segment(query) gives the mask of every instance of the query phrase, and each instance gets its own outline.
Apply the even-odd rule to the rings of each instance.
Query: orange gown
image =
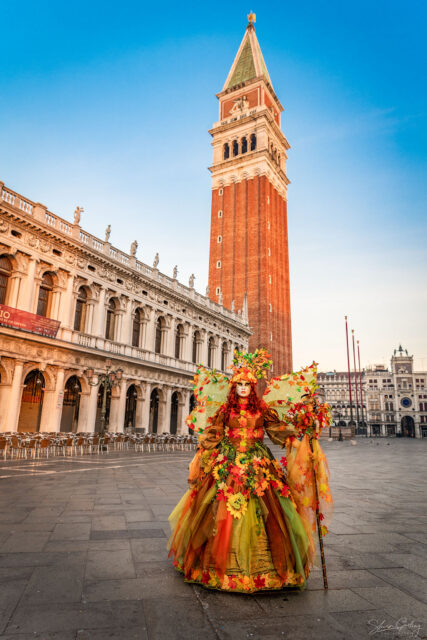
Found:
[[[228,424],[224,424],[224,414],[221,408],[212,419],[210,425],[199,437],[199,447],[190,465],[189,488],[169,517],[172,531],[168,546],[175,567],[184,574],[185,580],[220,590],[249,593],[256,591],[278,589],[289,586],[304,589],[315,554],[314,533],[315,529],[303,512],[302,496],[297,495],[295,500],[288,483],[285,457],[278,462],[263,441],[264,431],[275,444],[288,445],[288,453],[295,462],[295,453],[292,449],[294,426],[280,422],[277,412],[271,408],[255,414],[247,412],[244,401],[239,414],[231,414]]]

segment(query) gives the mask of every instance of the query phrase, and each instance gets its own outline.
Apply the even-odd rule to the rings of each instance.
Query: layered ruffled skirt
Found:
[[[186,581],[197,583],[209,588],[245,593],[289,587],[304,588],[315,553],[313,538],[297,511],[295,502],[286,483],[286,475],[267,447],[259,443],[243,454],[225,441],[214,451],[197,452],[190,468],[191,488],[186,492],[169,517],[172,533],[168,543],[169,555],[173,557],[175,567],[184,574]]]

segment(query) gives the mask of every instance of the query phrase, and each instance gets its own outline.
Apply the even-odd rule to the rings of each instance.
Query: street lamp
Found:
[[[111,360],[107,359],[106,362],[106,372],[101,374],[95,374],[94,369],[90,368],[86,370],[86,376],[90,385],[93,386],[103,385],[103,393],[101,413],[102,432],[106,432],[106,419],[107,397],[108,391],[111,391],[115,387],[120,385],[122,378],[123,371],[120,367],[116,370],[111,370],[112,365]]]

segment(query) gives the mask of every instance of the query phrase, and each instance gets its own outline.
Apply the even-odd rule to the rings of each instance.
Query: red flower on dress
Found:
[[[228,578],[228,586],[230,589],[234,589],[237,587],[237,583],[235,581],[235,577],[233,574],[232,576]]]
[[[265,578],[261,578],[261,577],[259,574],[254,580],[254,584],[257,589],[261,589],[261,588],[265,587]]]
[[[217,491],[217,495],[216,497],[217,501],[226,501],[227,499],[226,495],[225,494],[223,489]]]
[[[208,584],[210,579],[210,576],[209,571],[204,571],[202,574],[202,583],[204,584]]]
[[[280,462],[284,468],[285,467],[287,466],[287,459],[284,455],[280,460]]]
[[[286,485],[285,485],[281,488],[280,493],[283,497],[288,497],[290,493],[289,487]]]

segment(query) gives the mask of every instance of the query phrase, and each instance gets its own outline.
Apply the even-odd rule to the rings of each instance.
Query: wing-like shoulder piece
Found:
[[[266,388],[263,398],[269,408],[276,410],[281,421],[289,410],[289,405],[300,402],[303,394],[313,394],[317,387],[317,365],[314,361],[311,365],[304,368],[299,371],[286,374],[272,378]]]
[[[211,370],[200,365],[194,378],[193,383],[194,393],[197,403],[196,405],[186,420],[188,426],[197,433],[202,433],[209,424],[209,420],[226,401],[229,388],[229,380],[227,376],[215,370]]]

